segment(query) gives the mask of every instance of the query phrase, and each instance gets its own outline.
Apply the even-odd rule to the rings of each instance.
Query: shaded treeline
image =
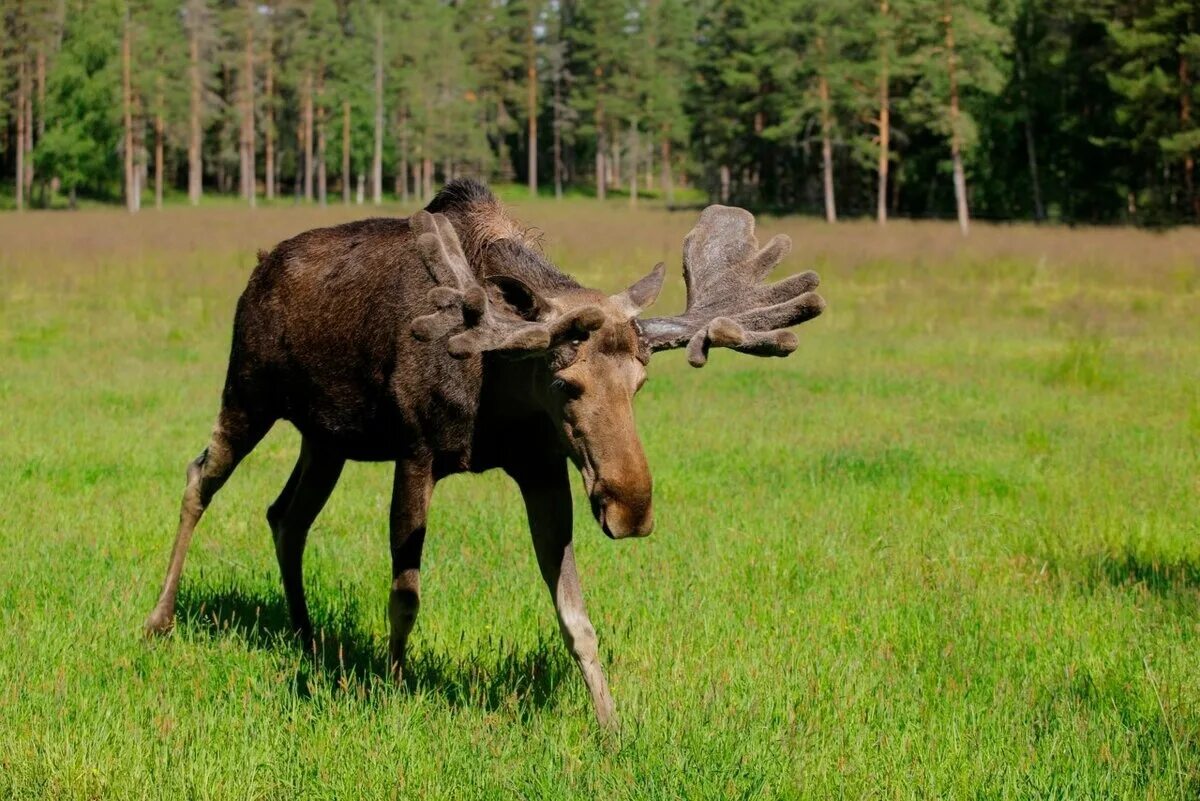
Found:
[[[0,0],[4,25],[0,77],[0,166],[15,206],[48,205],[56,195],[122,198],[132,211],[177,190],[198,204],[206,191],[324,203],[428,198],[436,184],[462,173],[525,183],[533,190],[624,194],[632,203],[649,190],[673,200],[677,185],[700,187],[710,198],[752,206],[858,216],[957,216],[965,233],[970,216],[1159,224],[1196,220],[1200,213],[1194,164],[1200,141],[1197,119],[1200,9],[1191,0],[701,0]]]

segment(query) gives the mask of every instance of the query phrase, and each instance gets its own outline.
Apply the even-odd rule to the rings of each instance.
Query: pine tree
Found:
[[[455,85],[460,93],[457,98],[445,97],[442,101],[448,112],[468,121],[476,130],[458,132],[454,135],[468,151],[457,158],[473,163],[478,170],[486,163],[494,163],[502,180],[515,180],[523,170],[518,168],[521,155],[529,143],[523,134],[528,98],[526,83],[529,10],[538,0],[497,3],[490,0],[463,0],[447,20],[437,14],[430,18],[442,39],[458,43],[456,53],[436,54],[436,62],[443,73],[433,79],[446,90]]]
[[[379,8],[372,9],[374,41],[373,56],[374,120],[372,168],[372,201],[374,205],[380,205],[382,201],[384,121],[385,117],[384,93],[386,65],[383,10]]]
[[[834,144],[848,139],[844,131],[866,108],[859,108],[864,97],[853,88],[859,69],[849,34],[859,9],[849,0],[834,0],[816,5],[806,0],[793,0],[781,5],[784,20],[763,16],[757,37],[765,40],[770,48],[782,54],[772,62],[772,77],[789,102],[782,119],[764,133],[771,138],[798,137],[806,144],[806,132],[815,130],[821,149],[823,206],[826,222],[837,221],[834,163]]]
[[[187,39],[188,61],[187,76],[188,86],[188,194],[191,205],[198,205],[202,196],[204,175],[204,128],[209,105],[212,78],[210,56],[215,40],[214,22],[210,0],[186,0],[183,15]]]
[[[875,23],[869,27],[875,41],[875,47],[868,50],[875,58],[867,61],[874,76],[877,93],[876,115],[872,121],[876,129],[877,159],[876,220],[881,226],[887,223],[888,176],[892,156],[891,151],[892,124],[891,119],[891,87],[898,65],[897,41],[892,0],[872,0],[878,11],[870,17]]]
[[[545,49],[549,76],[551,100],[550,107],[551,117],[553,180],[556,199],[561,200],[563,196],[564,183],[567,179],[567,165],[565,149],[573,143],[578,117],[577,111],[568,101],[572,76],[568,68],[568,41],[564,40],[563,30],[565,9],[563,3],[551,4],[547,17],[547,43]]]
[[[241,52],[238,64],[237,113],[238,118],[239,192],[252,208],[256,205],[257,190],[256,161],[256,77],[257,70],[256,41],[261,22],[259,8],[256,0],[245,0],[233,10],[231,17],[232,40],[241,44]]]
[[[1003,87],[1006,54],[1010,41],[1008,31],[995,21],[1000,16],[994,7],[989,15],[989,0],[925,0],[909,7],[902,23],[917,46],[912,59],[916,79],[905,101],[906,116],[923,123],[949,144],[956,213],[962,235],[968,234],[970,217],[966,178],[965,157],[978,141],[975,117],[963,103],[969,95],[995,95]]]
[[[117,174],[118,143],[120,139],[120,91],[121,85],[120,40],[111,34],[121,29],[124,8],[118,0],[97,0],[90,3],[88,15],[74,13],[67,15],[62,51],[48,71],[46,95],[46,129],[35,154],[39,170],[58,177],[73,206],[78,190],[87,188],[97,195],[109,195],[113,177]]]
[[[777,46],[779,30],[785,26],[786,15],[780,5],[766,0],[721,0],[700,16],[697,38],[702,55],[696,70],[696,78],[688,109],[694,121],[696,153],[706,165],[706,176],[711,192],[723,203],[762,203],[764,175],[768,181],[775,179],[769,162],[774,147],[773,138],[763,135],[780,123],[788,96],[777,87],[777,60],[785,56]]]
[[[1194,76],[1200,51],[1200,12],[1190,0],[1168,0],[1152,4],[1119,3],[1115,17],[1106,21],[1113,45],[1114,67],[1108,79],[1118,98],[1114,113],[1122,132],[1116,146],[1126,149],[1139,168],[1128,177],[1132,208],[1148,207],[1164,217],[1188,215],[1200,220],[1200,201],[1195,188],[1194,155],[1200,148],[1200,129],[1192,113],[1197,97]],[[1181,167],[1181,179],[1170,179],[1171,167]],[[1180,194],[1184,202],[1175,201]],[[1176,190],[1180,181],[1182,192]]]
[[[612,177],[612,152],[617,146],[615,133],[621,129],[620,100],[616,91],[631,57],[634,41],[626,27],[630,6],[628,0],[593,0],[572,5],[564,31],[569,53],[568,69],[577,77],[571,97],[574,106],[583,121],[579,127],[580,134],[591,139],[594,151],[596,196],[603,201]]]
[[[684,0],[651,0],[647,12],[647,26],[649,41],[649,52],[653,60],[647,79],[646,96],[646,125],[648,133],[657,139],[659,151],[660,187],[668,205],[674,204],[674,182],[673,163],[677,146],[686,144],[688,139],[688,121],[685,109],[686,88],[696,54],[693,47],[697,21],[692,5]]]

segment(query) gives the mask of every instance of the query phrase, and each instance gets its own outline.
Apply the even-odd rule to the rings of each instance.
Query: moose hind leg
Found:
[[[255,446],[270,427],[270,422],[253,421],[242,412],[225,407],[221,411],[207,447],[187,468],[187,481],[181,505],[180,519],[168,569],[158,601],[145,622],[144,628],[147,635],[166,633],[173,627],[175,603],[184,561],[196,526],[215,493],[223,486],[237,465]]]
[[[272,531],[276,553],[293,628],[307,643],[312,637],[312,627],[308,612],[303,584],[302,562],[309,529],[328,499],[339,478],[345,462],[343,458],[322,452],[306,437],[302,443],[301,452],[293,471],[280,495],[267,511],[267,519]]]
[[[418,462],[397,462],[390,515],[390,547],[392,559],[392,582],[389,598],[390,635],[389,640],[389,662],[392,675],[397,681],[402,680],[406,657],[407,640],[415,624],[420,604],[419,572],[426,531],[426,517],[434,483],[430,464]]]

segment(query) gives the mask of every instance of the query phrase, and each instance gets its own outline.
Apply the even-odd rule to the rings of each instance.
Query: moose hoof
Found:
[[[173,615],[156,610],[146,619],[143,627],[144,635],[148,638],[152,638],[164,635],[170,632],[174,625],[174,620]]]

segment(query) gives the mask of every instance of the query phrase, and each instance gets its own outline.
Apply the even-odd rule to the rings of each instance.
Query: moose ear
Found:
[[[655,302],[662,288],[665,274],[665,265],[660,261],[649,274],[639,280],[622,293],[612,296],[611,300],[627,317],[632,319]]]
[[[535,321],[540,317],[546,305],[542,298],[524,282],[511,276],[503,275],[496,275],[486,278],[489,296],[500,308],[527,321]]]

